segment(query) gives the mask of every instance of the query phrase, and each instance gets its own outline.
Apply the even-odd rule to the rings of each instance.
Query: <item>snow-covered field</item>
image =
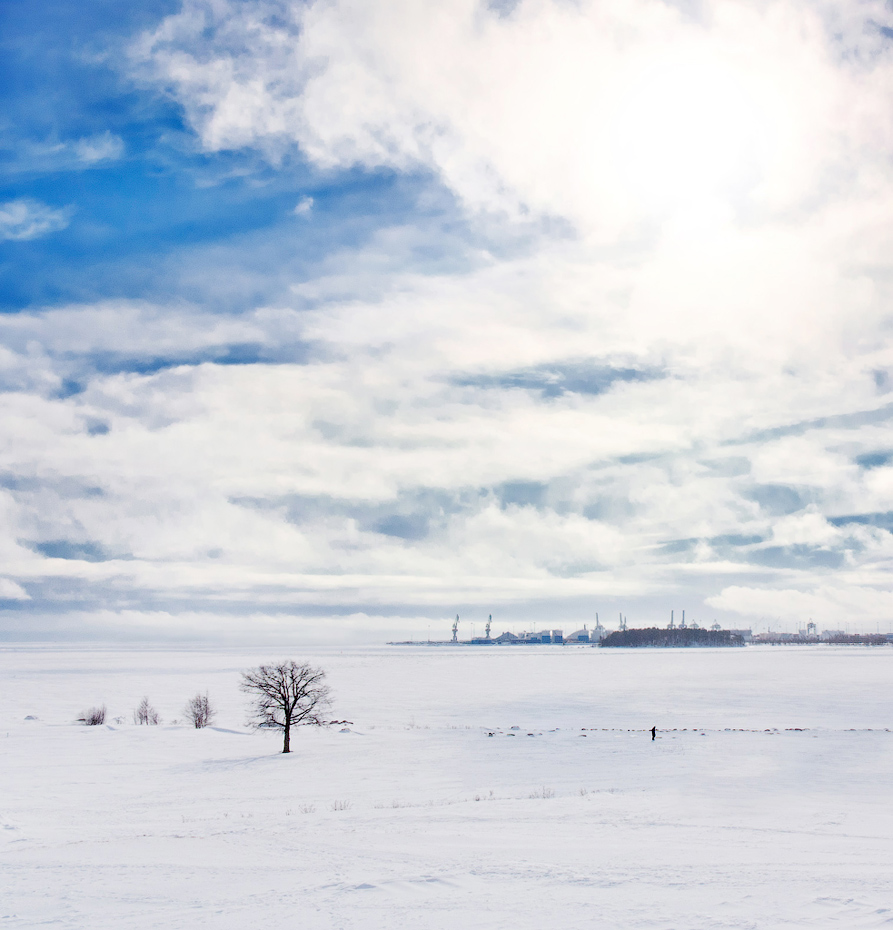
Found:
[[[348,651],[220,651],[6,646],[0,649],[0,926],[132,930],[147,928],[547,928],[860,928],[893,926],[893,647],[753,647],[724,650],[603,650],[571,647],[469,648],[388,647]],[[279,755],[280,736],[245,728],[245,698],[238,690],[239,670],[276,658],[306,659],[326,667],[335,697],[333,715],[351,725],[298,730],[290,756]],[[173,724],[188,697],[207,688],[220,711],[214,728],[200,731]],[[85,708],[102,703],[124,723],[88,728],[72,722]],[[163,715],[159,728],[131,724],[131,711],[145,694]],[[663,729],[653,744],[647,729]]]

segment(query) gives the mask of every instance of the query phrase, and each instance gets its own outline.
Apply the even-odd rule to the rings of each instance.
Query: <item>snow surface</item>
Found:
[[[607,650],[573,647],[460,648],[390,647],[349,651],[229,651],[9,646],[0,648],[0,927],[55,927],[88,930],[160,928],[562,928],[846,928],[893,927],[893,732],[893,649],[856,647],[755,647],[709,650]],[[238,671],[276,657],[306,659],[325,666],[336,697],[332,716],[351,723],[298,730],[290,756],[281,756],[279,735],[247,730]],[[200,731],[173,724],[188,697],[207,688],[220,711],[214,728]],[[86,728],[74,722],[81,711],[102,702],[125,723]],[[130,713],[144,695],[160,710],[163,726],[136,727]],[[664,730],[652,744],[648,728]]]

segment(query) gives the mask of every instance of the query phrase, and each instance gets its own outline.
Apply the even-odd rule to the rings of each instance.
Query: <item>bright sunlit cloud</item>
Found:
[[[677,209],[686,211],[717,198],[741,196],[765,171],[771,160],[775,134],[771,114],[741,76],[712,56],[684,48],[674,55],[644,65],[641,73],[632,79],[629,91],[618,102],[618,124],[615,137],[618,173],[647,212]]]

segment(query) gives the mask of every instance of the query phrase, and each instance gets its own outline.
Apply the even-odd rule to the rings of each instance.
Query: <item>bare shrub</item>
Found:
[[[349,810],[351,806],[351,802],[348,800],[335,800],[330,806],[330,810],[335,811],[344,811]]]
[[[529,797],[532,799],[549,799],[553,798],[555,794],[553,789],[545,786],[535,790]]]
[[[106,705],[99,707],[93,707],[86,711],[82,716],[78,718],[80,722],[87,726],[95,726],[104,724],[107,712]]]
[[[158,725],[160,722],[160,717],[157,711],[149,702],[148,697],[144,697],[133,713],[133,719],[135,724],[144,725]]]
[[[290,731],[293,726],[324,724],[323,714],[330,705],[330,690],[324,682],[325,672],[306,663],[299,663],[289,660],[277,664],[263,665],[242,674],[241,690],[251,695],[252,723],[259,728],[277,728],[283,731],[283,753],[290,753]]]
[[[184,713],[186,720],[192,724],[197,729],[209,726],[213,721],[216,715],[216,710],[209,701],[207,690],[204,695],[198,693],[188,701],[184,709]]]

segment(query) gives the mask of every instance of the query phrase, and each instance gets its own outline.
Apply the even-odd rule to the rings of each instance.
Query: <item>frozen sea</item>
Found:
[[[145,928],[413,928],[594,928],[663,930],[893,927],[893,648],[801,646],[706,650],[612,650],[581,647],[389,647],[348,650],[198,650],[143,648],[0,646],[0,927],[141,930]],[[281,755],[279,734],[249,730],[238,673],[260,662],[283,658],[307,660],[326,668],[334,694],[333,716],[350,724],[298,730],[290,756]],[[214,727],[198,732],[179,723],[186,698],[206,689],[219,711]],[[135,727],[131,712],[145,694],[163,716],[159,727]],[[109,724],[87,728],[74,722],[84,709],[104,702]]]

